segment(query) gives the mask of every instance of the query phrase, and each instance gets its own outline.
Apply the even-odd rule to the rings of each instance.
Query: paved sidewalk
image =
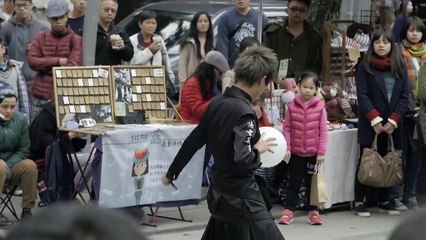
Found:
[[[300,211],[295,213],[295,221],[290,225],[277,225],[287,240],[353,240],[357,239],[370,240],[386,240],[388,236],[395,226],[399,223],[406,217],[415,213],[412,211],[404,212],[399,216],[390,216],[386,214],[379,213],[375,213],[375,209],[371,209],[373,215],[369,218],[361,218],[354,215],[352,211],[347,210],[333,211],[328,211],[321,215],[324,223],[322,226],[312,226],[308,224],[307,212]],[[166,219],[157,219],[158,226],[156,228],[152,227],[143,227],[144,232],[150,235],[152,240],[168,240],[172,238],[174,240],[190,240],[201,239],[206,224],[208,220],[209,216],[205,203],[201,205],[184,208],[184,214],[186,218],[194,220],[192,223],[173,221]],[[279,217],[283,208],[279,206],[275,206],[272,210],[272,214],[275,219]],[[169,209],[160,212],[177,218],[179,212]]]
[[[390,216],[386,214],[375,213],[373,208],[371,218],[361,218],[354,215],[352,211],[346,210],[330,210],[323,214],[322,217],[324,224],[321,226],[312,226],[308,224],[307,212],[301,211],[296,212],[294,221],[290,226],[278,225],[286,240],[356,240],[360,239],[367,240],[386,240],[388,236],[397,224],[401,222],[406,217],[416,212],[410,211],[404,212],[399,216]],[[157,218],[156,223],[158,227],[140,226],[141,230],[150,236],[151,240],[197,240],[201,239],[205,226],[210,216],[208,211],[206,202],[204,200],[200,205],[183,207],[183,214],[186,219],[192,220],[192,222],[184,222],[161,218]],[[161,208],[158,214],[174,217],[180,217],[177,208]],[[283,208],[277,204],[271,211],[274,218],[278,219]],[[21,212],[20,203],[21,197],[13,197],[13,201],[19,215]],[[421,211],[426,211],[426,197],[419,198]],[[14,226],[0,229],[0,236],[4,236]],[[5,214],[9,219],[13,219],[12,215],[6,209]],[[34,214],[44,209],[36,208],[33,211]],[[149,211],[146,207],[144,211]],[[151,218],[147,216],[147,221]]]

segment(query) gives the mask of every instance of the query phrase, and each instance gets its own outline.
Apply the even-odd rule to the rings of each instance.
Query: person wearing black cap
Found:
[[[31,216],[31,209],[34,207],[37,196],[37,168],[35,162],[29,159],[30,149],[30,143],[28,131],[28,124],[27,119],[22,112],[17,111],[18,99],[17,95],[11,86],[5,83],[0,83],[0,189],[2,189],[6,181],[10,187],[20,184],[22,191],[22,210],[21,218]],[[5,217],[0,214],[0,226],[10,225],[12,223]]]
[[[276,145],[273,138],[262,139],[258,126],[256,114],[251,105],[251,101],[262,94],[270,82],[274,81],[278,62],[276,56],[271,50],[264,47],[254,47],[249,49],[237,60],[234,68],[235,72],[235,85],[225,91],[223,95],[218,96],[211,102],[198,126],[192,131],[183,144],[162,180],[164,185],[171,185],[173,180],[176,180],[183,169],[197,151],[207,143],[211,146],[211,152],[215,160],[212,170],[212,177],[207,199],[211,216],[202,238],[203,240],[224,239],[265,240],[280,240],[284,239],[267,208],[265,201],[254,176],[254,171],[260,167],[260,154],[267,151],[271,151],[271,147]],[[176,188],[180,188],[178,184],[173,184]]]
[[[197,68],[194,74],[186,80],[182,88],[180,103],[180,113],[183,119],[193,124],[198,124],[207,108],[208,104],[210,103],[214,96],[220,94],[222,86],[221,81],[223,74],[230,69],[226,59],[219,51],[210,51],[206,56],[204,60]]]

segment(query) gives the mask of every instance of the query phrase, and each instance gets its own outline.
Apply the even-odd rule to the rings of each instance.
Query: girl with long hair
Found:
[[[398,186],[392,189],[390,199],[397,206],[399,210],[404,210],[411,209],[418,210],[418,205],[416,197],[416,188],[417,178],[424,158],[423,156],[424,149],[420,139],[418,139],[415,119],[408,115],[403,122],[403,156],[405,163],[402,202],[400,198],[402,189]],[[420,112],[426,112],[426,105],[419,100],[419,90],[423,96],[426,90],[418,87],[420,66],[426,64],[426,44],[424,43],[426,38],[426,26],[420,18],[416,17],[408,17],[402,30],[401,35],[402,40],[401,44],[403,55],[407,68],[410,93],[413,101],[420,103]],[[409,107],[414,108],[414,102]]]
[[[400,6],[399,13],[396,18],[393,26],[392,30],[394,34],[395,40],[396,43],[400,43],[404,37],[401,36],[401,34],[405,35],[405,33],[403,33],[403,28],[406,22],[408,17],[412,15],[413,11],[413,3],[409,0],[403,0]]]
[[[181,44],[180,49],[179,68],[178,72],[179,80],[179,84],[181,88],[187,78],[193,74],[197,67],[204,59],[206,55],[209,51],[214,50],[214,42],[213,27],[212,23],[211,18],[207,12],[197,12],[194,16],[191,22],[190,27],[188,34],[184,39]]]
[[[360,145],[360,157],[365,148],[370,148],[376,135],[377,135],[377,151],[381,156],[385,156],[388,151],[388,141],[391,136],[395,144],[395,149],[401,149],[401,119],[408,108],[409,100],[409,94],[407,74],[405,64],[399,46],[395,44],[394,36],[390,30],[386,29],[377,29],[373,35],[369,49],[364,56],[356,75],[357,94],[359,107],[358,142]],[[362,217],[370,217],[370,212],[363,203],[367,193],[367,186],[363,184],[355,176],[355,214]],[[396,215],[400,213],[394,204],[389,199],[390,188],[378,188],[378,209],[391,215]]]
[[[223,73],[230,69],[224,56],[220,52],[214,51],[210,51],[206,56],[204,61],[198,67],[193,75],[186,80],[182,88],[180,99],[180,113],[183,119],[193,124],[198,124],[207,108],[208,105],[213,98],[215,96],[221,93],[222,83],[221,85],[221,80]]]

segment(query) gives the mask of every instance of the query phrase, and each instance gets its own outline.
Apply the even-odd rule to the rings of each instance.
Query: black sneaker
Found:
[[[23,220],[27,218],[30,218],[32,215],[31,209],[29,208],[24,208],[22,211],[21,216],[21,220]]]
[[[8,218],[1,214],[0,215],[0,226],[9,226],[13,224]]]
[[[354,211],[355,215],[362,217],[370,217],[371,215],[367,208],[366,208],[364,204],[361,204],[357,206],[356,205]]]
[[[389,202],[385,204],[381,204],[380,202],[378,209],[379,207],[380,212],[382,212],[386,213],[390,215],[400,215],[400,212],[394,204],[390,202]]]

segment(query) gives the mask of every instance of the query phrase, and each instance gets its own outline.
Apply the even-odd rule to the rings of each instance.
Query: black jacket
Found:
[[[237,87],[227,88],[224,94],[216,97],[209,106],[200,123],[188,137],[182,146],[169,169],[166,176],[170,179],[176,179],[182,170],[195,153],[199,149],[206,143],[210,145],[211,152],[215,161],[212,170],[212,181],[207,198],[210,211],[214,218],[228,222],[250,222],[262,219],[268,219],[272,218],[267,209],[264,200],[254,177],[254,171],[260,166],[259,153],[253,146],[258,142],[260,136],[255,113],[251,106],[251,98],[248,94]]]
[[[396,78],[395,81],[392,92],[392,96],[390,100],[388,100],[387,92],[384,77],[384,72],[378,70],[374,70],[374,75],[369,74],[365,69],[363,62],[358,68],[356,78],[357,95],[359,112],[358,133],[358,143],[364,146],[371,146],[375,135],[376,134],[371,126],[371,122],[375,117],[380,116],[383,120],[382,125],[386,124],[390,118],[397,122],[398,126],[392,134],[396,148],[400,150],[402,134],[401,129],[402,129],[401,118],[405,116],[405,111],[409,110],[409,102],[410,94],[408,88],[408,79],[406,70],[403,73],[403,78]]]
[[[128,35],[125,30],[116,26],[113,23],[107,33],[103,28],[98,25],[97,37],[96,52],[95,61],[95,65],[120,65],[124,61],[129,62],[132,58],[134,53],[133,48]],[[125,46],[121,49],[116,50],[111,47],[110,37],[112,34],[116,34],[120,35],[124,42]]]
[[[56,125],[56,120],[54,107],[50,101],[42,106],[42,110],[33,121],[30,126],[30,130],[29,132],[31,144],[30,150],[32,159],[36,160],[39,159],[44,159],[46,147],[52,143],[56,138],[58,129]]]
[[[305,22],[304,25],[304,32],[296,38],[287,30],[288,21],[287,21],[282,25],[275,23],[271,23],[265,32],[264,42],[263,45],[272,49],[276,52],[279,60],[289,59],[287,77],[295,77],[300,76],[303,71],[312,71],[319,75],[321,74],[322,68],[322,37],[309,23]]]
[[[46,148],[56,140],[58,131],[55,112],[54,106],[52,105],[52,101],[42,105],[42,110],[36,117],[33,121],[30,126],[29,132],[31,144],[30,149],[31,159],[36,160],[45,158],[45,154]],[[84,147],[86,140],[78,138],[72,140],[73,148],[77,151]]]

